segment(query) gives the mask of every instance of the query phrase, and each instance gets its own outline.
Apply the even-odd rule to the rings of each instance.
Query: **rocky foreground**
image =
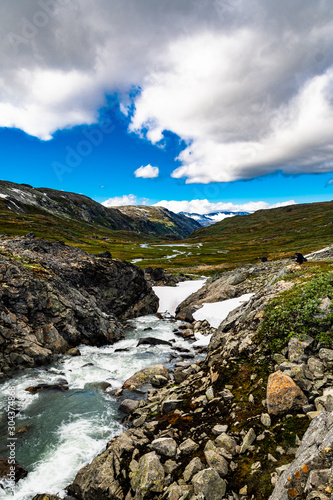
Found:
[[[332,300],[333,296],[332,249],[318,262],[309,262],[301,266],[288,261],[247,266],[213,278],[199,291],[179,306],[178,315],[185,322],[178,332],[188,339],[195,330],[213,335],[204,360],[178,364],[172,378],[162,364],[138,373],[125,382],[124,389],[135,390],[148,382],[161,388],[150,388],[146,399],[139,402],[129,399],[122,405],[127,414],[128,429],[108,443],[104,452],[80,470],[68,490],[67,500],[246,500],[331,499],[333,488],[333,385]],[[201,302],[236,297],[249,292],[255,292],[250,300],[229,314],[216,331],[203,322],[194,322],[191,315]],[[37,495],[34,500],[59,500],[55,495]],[[133,313],[133,306],[124,309],[123,317]]]
[[[333,280],[332,267],[329,263],[298,265],[286,262],[272,265],[275,274],[274,278],[268,264],[246,269],[239,294],[255,286],[254,276],[259,276],[257,292],[248,302],[229,314],[213,335],[205,360],[177,368],[171,381],[165,380],[163,389],[150,389],[147,400],[128,406],[130,428],[107,444],[106,450],[89,465],[80,470],[69,489],[68,499],[91,500],[95,499],[128,500],[158,499],[175,500],[241,500],[258,499],[285,500],[290,499],[327,500],[332,498],[333,478],[333,350],[331,345]],[[276,333],[289,318],[282,315],[289,307],[292,315],[300,308],[303,314],[292,318],[289,331],[279,338],[273,329],[267,336],[267,329],[275,315],[282,311]],[[227,285],[222,275],[206,285],[207,292],[222,287],[230,292],[241,283],[231,283],[232,277],[226,275]],[[193,296],[178,309],[186,311],[197,300]],[[292,335],[298,324],[312,334]],[[188,331],[198,328],[197,321],[184,324]],[[303,291],[298,302],[298,289]],[[46,499],[42,494],[34,500]],[[312,308],[310,316],[305,311]],[[332,251],[326,258],[332,259]],[[215,285],[219,279],[221,287]]]
[[[109,344],[124,337],[124,330],[122,320],[156,312],[158,307],[158,299],[145,279],[142,270],[124,261],[113,259],[109,252],[93,256],[77,248],[66,245],[60,242],[51,242],[36,238],[32,236],[9,239],[0,239],[0,376],[8,373],[12,370],[50,363],[57,355],[65,353],[77,354],[76,346],[80,344],[97,345]]]

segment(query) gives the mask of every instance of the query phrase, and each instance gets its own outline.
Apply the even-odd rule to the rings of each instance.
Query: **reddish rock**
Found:
[[[271,414],[277,414],[300,408],[307,403],[307,399],[302,391],[289,376],[280,371],[277,371],[269,376],[267,388],[267,400],[268,412]]]

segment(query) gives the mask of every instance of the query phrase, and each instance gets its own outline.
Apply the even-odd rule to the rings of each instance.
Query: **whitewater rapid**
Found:
[[[179,323],[170,317],[179,303],[202,286],[206,280],[200,280],[180,283],[177,287],[153,287],[160,300],[159,312],[166,313],[164,319],[159,319],[154,315],[144,316],[130,321],[125,339],[111,346],[97,347],[79,346],[81,356],[75,357],[64,356],[54,364],[46,368],[37,368],[24,371],[0,386],[0,456],[7,456],[7,433],[8,426],[5,411],[9,395],[14,391],[20,410],[16,418],[16,431],[26,427],[26,431],[16,436],[16,459],[19,464],[27,468],[29,472],[27,477],[16,484],[14,496],[0,488],[0,497],[4,500],[30,500],[38,493],[58,494],[62,499],[65,495],[64,488],[73,481],[79,469],[92,461],[94,457],[104,450],[107,442],[123,430],[119,408],[120,401],[110,391],[121,387],[126,379],[137,371],[151,365],[161,363],[171,369],[177,361],[182,360],[180,349],[188,349],[187,355],[198,356],[192,344],[175,335],[173,331]],[[56,384],[65,380],[70,388],[65,392],[45,391],[33,395],[24,389],[39,384]],[[139,338],[150,336],[170,341],[172,345],[149,346],[145,345],[137,346]],[[229,307],[215,303],[215,321],[218,309],[222,321],[229,311]],[[209,338],[202,339],[200,335],[203,346],[209,343]],[[129,397],[136,397],[133,392]]]

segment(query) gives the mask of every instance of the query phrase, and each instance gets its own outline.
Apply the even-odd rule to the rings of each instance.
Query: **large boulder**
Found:
[[[155,376],[160,375],[164,377],[169,380],[170,378],[169,372],[167,368],[162,364],[158,364],[144,369],[137,372],[123,383],[123,389],[131,389],[136,388],[142,385],[151,383]]]
[[[302,391],[290,377],[281,371],[277,371],[269,376],[267,388],[267,402],[268,412],[275,415],[300,408],[307,403],[307,399]]]
[[[124,500],[125,496],[122,483],[124,479],[122,467],[122,462],[124,459],[128,460],[134,449],[134,443],[130,435],[129,431],[125,431],[118,437],[113,439],[108,445],[107,449],[93,460],[92,463],[80,469],[73,482],[68,488],[69,494],[82,500],[92,500],[97,499],[106,500],[110,499],[115,500]],[[125,482],[128,486],[128,477]]]
[[[124,412],[122,413],[130,414],[134,411],[136,410],[139,405],[139,401],[138,401],[131,399],[124,399],[121,403],[119,407],[119,411]]]
[[[201,471],[194,475],[192,479],[192,483],[194,487],[194,490],[197,495],[201,493],[206,500],[221,500],[226,492],[226,483],[213,468],[209,468]]]
[[[169,342],[165,340],[156,338],[154,337],[145,337],[138,340],[137,346],[144,345],[149,345],[153,346],[158,345],[166,345],[171,346],[173,345]]]
[[[156,453],[153,451],[142,456],[139,461],[136,469],[132,471],[131,485],[136,494],[135,498],[139,500],[150,497],[152,493],[162,493],[164,484],[164,469]]]
[[[161,455],[170,458],[174,457],[176,454],[177,448],[177,444],[175,440],[171,438],[160,438],[156,439],[151,443],[152,449]]]

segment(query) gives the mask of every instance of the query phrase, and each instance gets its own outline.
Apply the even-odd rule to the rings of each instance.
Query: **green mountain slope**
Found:
[[[269,259],[281,258],[292,254],[296,251],[304,254],[324,247],[333,243],[333,201],[327,202],[295,205],[267,210],[262,210],[247,216],[238,216],[224,220],[206,228],[202,228],[192,233],[188,239],[188,243],[201,243],[201,256],[197,258],[202,264],[217,265],[225,263],[253,262],[265,256]]]
[[[139,231],[147,233],[150,231],[155,234],[166,236],[173,238],[173,235],[178,234],[184,237],[188,236],[195,230],[201,227],[201,225],[192,219],[181,214],[174,213],[162,207],[146,206],[125,206],[117,208],[120,212],[131,219],[135,224]],[[165,233],[168,229],[170,233]]]
[[[189,218],[169,211],[161,207],[137,206],[107,208],[92,200],[86,196],[43,188],[35,189],[29,186],[0,181],[0,234],[23,235],[33,231],[37,236],[52,240],[60,240],[93,253],[109,250],[115,257],[135,262],[140,267],[162,267],[176,273],[180,272],[210,275],[240,264],[257,262],[264,256],[270,260],[290,256],[296,251],[306,254],[333,244],[333,202],[305,204],[260,211],[250,215],[232,217],[210,226],[198,229],[198,224]]]
[[[237,216],[227,219],[208,227],[204,227],[192,233],[188,238],[165,247],[159,243],[152,243],[143,247],[132,247],[131,252],[126,248],[126,253],[132,258],[141,258],[137,265],[144,267],[150,266],[155,267],[159,265],[175,273],[180,272],[210,275],[241,265],[257,263],[263,257],[267,257],[269,261],[292,256],[296,251],[306,254],[333,244],[333,202],[325,202],[290,206],[274,209],[259,211],[253,214],[244,216]]]
[[[59,239],[80,246],[92,251],[100,249],[96,239],[130,242],[141,242],[153,240],[159,237],[175,239],[179,239],[187,236],[201,225],[188,217],[175,214],[161,207],[142,207],[141,212],[133,213],[120,210],[116,208],[108,208],[83,195],[44,188],[34,188],[26,184],[17,184],[0,180],[0,232],[12,235],[21,235],[32,231],[38,236],[50,239]]]

